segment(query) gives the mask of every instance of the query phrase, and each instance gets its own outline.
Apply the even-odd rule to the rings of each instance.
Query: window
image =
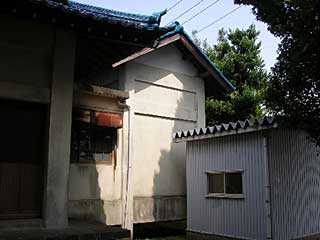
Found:
[[[231,171],[227,172],[206,172],[207,174],[207,197],[215,197],[236,198],[243,198],[244,196],[243,194],[242,171]]]
[[[117,132],[116,128],[105,127],[99,126],[94,126],[87,123],[75,121],[73,122],[72,131],[71,156],[71,161],[76,162],[90,162],[111,163],[114,158],[114,153],[116,141]]]

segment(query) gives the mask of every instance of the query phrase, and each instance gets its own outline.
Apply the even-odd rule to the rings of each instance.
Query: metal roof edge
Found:
[[[178,143],[179,142],[185,142],[189,141],[200,140],[204,139],[221,137],[249,133],[263,131],[277,128],[280,127],[276,123],[270,126],[261,126],[253,127],[245,129],[238,129],[226,131],[215,133],[203,135],[199,135],[191,136],[183,138],[174,138],[174,142]],[[188,130],[191,131],[193,130]]]
[[[218,125],[210,126],[212,127],[199,128],[191,130],[178,131],[173,134],[173,139],[177,142],[208,138],[217,137],[229,135],[239,134],[257,131],[273,128],[277,128],[282,122],[281,117],[266,116],[261,118],[252,120],[247,119],[243,121],[224,123]]]

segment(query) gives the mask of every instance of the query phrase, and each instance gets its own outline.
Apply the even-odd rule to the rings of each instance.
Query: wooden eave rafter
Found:
[[[154,51],[155,50],[163,47],[177,41],[181,39],[181,35],[179,34],[177,34],[160,41],[156,48],[147,47],[121,60],[112,64],[113,69],[114,68],[121,65],[125,63],[133,60],[139,57]]]
[[[105,97],[118,99],[124,101],[129,98],[129,94],[128,92],[119,90],[102,87],[94,85],[90,85],[90,89],[84,89],[78,88],[80,87],[76,85],[75,88],[75,92],[78,93],[82,93],[90,95],[100,96]]]

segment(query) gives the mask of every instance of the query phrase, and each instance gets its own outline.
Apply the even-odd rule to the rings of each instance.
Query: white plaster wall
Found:
[[[152,52],[141,57],[136,59],[135,62],[138,63],[144,64],[149,66],[166,70],[172,73],[181,73],[190,76],[197,76],[197,70],[194,66],[193,64],[188,61],[183,60],[181,52],[177,49],[177,47],[172,44]],[[189,84],[186,82],[182,82],[179,84],[184,84],[182,85]],[[167,61],[162,61],[165,60]]]
[[[69,216],[75,218],[94,220],[113,225],[121,223],[121,210],[122,188],[123,140],[123,129],[119,129],[118,132],[116,152],[116,158],[112,164],[98,164],[70,163],[69,183]],[[80,106],[88,109],[92,109],[100,111],[104,111],[120,113],[123,111],[117,104],[118,99],[113,99],[106,97],[87,94],[82,94],[80,95],[76,93],[74,96],[74,106]]]
[[[173,144],[171,140],[172,132],[178,130],[178,128],[190,129],[194,127],[194,122],[189,122],[139,115],[135,115],[135,133],[134,137],[135,141],[134,156],[134,195],[140,197],[185,195],[186,191],[185,180],[186,175],[185,168],[185,144]]]
[[[180,52],[173,45],[142,57],[119,68],[119,79],[122,90],[128,91],[130,96],[126,103],[131,106],[130,123],[132,143],[131,154],[133,162],[133,177],[129,189],[133,189],[133,194],[136,200],[133,205],[131,191],[127,197],[127,175],[128,147],[127,143],[128,117],[128,111],[124,115],[124,128],[118,131],[119,143],[117,154],[117,166],[88,164],[71,164],[69,180],[69,208],[70,216],[97,220],[111,224],[118,224],[135,215],[135,222],[163,220],[185,217],[185,196],[186,192],[185,173],[185,143],[174,144],[172,140],[173,132],[183,129],[191,129],[198,126],[204,126],[205,119],[204,104],[204,81],[196,76],[197,70],[188,62],[183,60]],[[117,111],[117,105],[112,101],[95,96],[85,96],[80,99],[75,95],[74,104],[83,106],[87,105],[93,109],[109,111]],[[155,217],[154,209],[156,205],[168,206],[168,211],[159,210]],[[126,207],[129,213],[123,213]]]
[[[106,200],[119,200],[121,196],[121,178],[119,169],[115,169],[113,165],[95,164],[82,164],[74,163],[70,164],[69,187],[69,200],[97,199]]]
[[[197,77],[197,70],[190,62],[183,60],[181,53],[173,44],[155,51],[126,64],[124,90],[131,92],[128,102],[134,114],[132,124],[133,146],[133,183],[134,205],[134,221],[138,222],[159,220],[158,216],[162,215],[161,220],[173,220],[178,214],[181,218],[185,213],[183,208],[177,205],[185,205],[184,198],[186,192],[185,163],[185,143],[173,144],[172,135],[175,131],[185,129],[192,129],[196,127],[203,127],[205,123],[204,97],[204,81]],[[169,207],[171,213],[161,214],[167,209],[161,207],[165,205]],[[166,204],[161,204],[162,197],[166,197]],[[156,202],[152,200],[150,205],[150,199],[158,198]],[[177,196],[180,197],[177,204]]]

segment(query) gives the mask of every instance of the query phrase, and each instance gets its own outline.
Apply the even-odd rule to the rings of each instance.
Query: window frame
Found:
[[[110,160],[100,160],[86,159],[82,159],[77,155],[77,159],[72,159],[72,156],[71,159],[71,164],[93,164],[110,165],[114,165],[116,161],[116,154],[117,144],[118,134],[118,130],[116,127],[114,130],[114,135],[112,143],[112,150],[110,154]],[[85,128],[105,128],[101,126],[97,126],[91,125],[91,126],[87,123],[75,120],[74,119],[73,124],[79,125],[75,128],[81,128],[78,126],[83,124]],[[84,125],[88,124],[88,126],[86,126]],[[73,125],[72,128],[74,127]]]
[[[226,170],[222,171],[207,171],[205,172],[206,176],[206,193],[205,197],[208,198],[218,198],[237,199],[244,199],[245,197],[244,189],[243,178],[244,170]],[[229,173],[239,173],[241,174],[242,188],[242,192],[241,194],[227,193],[226,192],[226,174],[228,174]],[[224,192],[222,193],[210,193],[209,190],[209,175],[213,175],[216,174],[223,174],[223,186]]]

